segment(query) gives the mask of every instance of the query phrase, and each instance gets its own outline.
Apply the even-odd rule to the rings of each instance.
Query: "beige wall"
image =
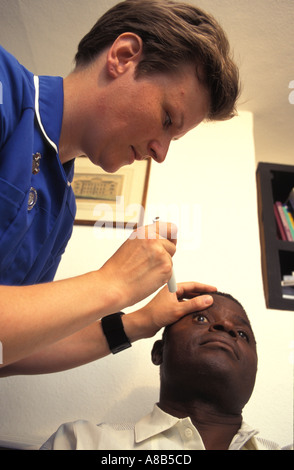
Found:
[[[181,140],[172,144],[167,160],[163,165],[152,164],[145,221],[149,222],[154,215],[161,215],[179,224],[178,248],[174,260],[177,281],[194,280],[215,284],[219,289],[230,293],[240,300],[247,311],[256,334],[259,356],[259,372],[254,395],[244,412],[245,421],[259,428],[263,436],[285,445],[292,441],[293,365],[293,312],[267,310],[264,302],[261,272],[255,184],[255,161],[253,135],[253,120],[251,113],[244,113],[230,122],[215,124],[204,124]],[[67,372],[39,377],[14,377],[2,380],[0,390],[0,440],[9,437],[13,440],[43,442],[61,423],[82,418],[96,421],[130,421],[149,411],[158,397],[158,369],[150,363],[150,355],[153,339],[137,342],[133,347],[116,356],[111,356],[92,364]],[[72,276],[99,268],[130,233],[124,231],[109,233],[107,239],[98,239],[92,227],[75,227],[72,239],[61,263],[57,278]]]

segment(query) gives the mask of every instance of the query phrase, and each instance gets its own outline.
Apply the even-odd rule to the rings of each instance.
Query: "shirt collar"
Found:
[[[55,151],[57,156],[59,153],[59,143],[62,125],[64,103],[63,80],[61,77],[42,76],[34,76],[35,94],[35,113],[41,132],[46,140]],[[74,171],[74,159],[62,166],[66,182],[71,183],[73,179]]]
[[[240,428],[237,433],[232,440],[231,444],[230,445],[230,450],[239,450],[245,446],[247,450],[257,450],[258,447],[255,439],[254,438],[255,435],[258,434],[258,430],[253,429],[253,428],[248,425],[243,421]]]
[[[37,119],[42,132],[44,136],[49,143],[55,150],[57,154],[61,130],[63,114],[63,103],[64,99],[63,90],[63,80],[61,77],[39,76],[34,76],[35,92],[35,110]]]
[[[193,425],[189,417],[182,419],[173,416],[167,413],[162,410],[155,404],[152,412],[138,421],[135,426],[135,441],[138,443],[143,441],[151,437],[161,433],[173,427],[179,423],[186,423],[190,426],[194,426]]]
[[[181,419],[173,416],[163,411],[155,404],[152,412],[138,421],[135,426],[135,442],[139,443],[165,431],[175,426],[179,423],[190,426],[194,426],[189,417]],[[245,446],[253,450],[257,449],[255,439],[251,439],[259,432],[243,422],[240,428],[230,444],[230,450],[238,450]],[[201,437],[197,430],[196,430],[200,440],[202,441]]]

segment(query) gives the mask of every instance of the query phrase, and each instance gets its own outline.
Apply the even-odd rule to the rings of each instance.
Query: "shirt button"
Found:
[[[185,431],[185,434],[186,438],[190,439],[192,436],[193,435],[193,431],[189,428],[188,427]]]
[[[33,155],[32,172],[35,176],[36,175],[39,173],[40,169],[40,161],[42,157],[40,153],[38,152],[34,154]]]
[[[37,192],[35,188],[31,187],[30,189],[28,201],[28,211],[32,210],[35,205],[37,201]]]

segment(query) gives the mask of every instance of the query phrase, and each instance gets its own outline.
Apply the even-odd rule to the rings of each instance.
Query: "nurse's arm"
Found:
[[[37,374],[58,372],[83,365],[108,355],[110,351],[99,320],[78,332],[45,348],[30,356],[0,369],[0,377],[25,374]],[[214,301],[210,295],[200,295],[190,298],[195,293],[206,293],[213,292],[216,288],[194,282],[178,284],[177,294],[170,294],[167,287],[163,288],[147,305],[131,313],[122,316],[124,329],[131,343],[141,339],[152,337],[163,327],[176,321],[183,316],[189,313],[206,308]],[[190,299],[184,301],[186,297]]]
[[[72,335],[90,325],[103,316],[120,310],[117,295],[106,286],[106,279],[97,271],[66,280],[31,286],[16,287],[12,286],[0,286],[0,325],[1,367],[11,364],[37,352]]]
[[[172,270],[172,263],[171,258],[176,251],[173,235],[173,224],[164,224],[165,236],[161,236],[162,224],[153,224],[152,226],[142,227],[133,232],[129,238],[99,270],[76,277],[54,282],[29,286],[0,286],[0,345],[2,353],[2,362],[7,365],[26,357],[81,330],[106,315],[120,311],[146,298],[165,284],[171,276]]]

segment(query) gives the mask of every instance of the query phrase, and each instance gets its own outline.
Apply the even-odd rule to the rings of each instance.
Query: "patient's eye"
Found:
[[[202,314],[195,314],[193,318],[193,320],[199,323],[207,323],[208,321],[207,317]]]
[[[249,342],[249,338],[248,336],[244,331],[240,330],[239,332],[238,330],[238,334],[240,337],[248,342]]]

